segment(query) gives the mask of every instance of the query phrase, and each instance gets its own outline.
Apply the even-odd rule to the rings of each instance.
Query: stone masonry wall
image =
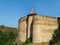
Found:
[[[21,42],[25,42],[26,40],[26,32],[27,34],[26,29],[27,25],[26,22],[26,18],[28,17],[22,17],[24,18],[20,19],[18,25],[19,25],[18,28],[19,30],[18,37]]]
[[[28,38],[30,38],[31,34],[31,25],[33,16],[29,16],[28,19],[28,23],[27,21],[28,25],[27,23],[28,29]]]
[[[58,28],[58,21],[57,21],[57,18],[54,18],[55,17],[39,16],[39,15],[29,16],[29,17],[27,16],[27,17],[24,17],[20,19],[18,24],[19,33],[18,34],[19,39],[21,42],[25,42],[27,38],[28,39],[29,37],[31,37],[32,34],[32,41],[33,43],[40,43],[40,42],[49,42],[51,39],[52,38],[52,35],[55,29],[57,29]],[[32,22],[32,21],[34,21]],[[33,23],[33,24],[32,24]]]
[[[49,17],[44,16],[40,16],[36,15],[35,17],[34,15],[33,28],[33,43],[48,42],[51,40],[52,36],[54,30],[58,28],[58,25],[57,18]]]

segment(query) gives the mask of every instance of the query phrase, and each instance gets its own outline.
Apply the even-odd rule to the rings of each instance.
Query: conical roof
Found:
[[[30,13],[31,14],[36,14],[35,9],[34,11],[34,7]]]
[[[34,9],[32,9],[30,13],[31,14],[26,15],[28,16],[37,15]]]

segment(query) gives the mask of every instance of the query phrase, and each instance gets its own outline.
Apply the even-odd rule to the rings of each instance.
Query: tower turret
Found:
[[[36,15],[38,14],[36,14],[34,9],[31,10],[33,11],[29,12],[31,13],[27,15],[27,21],[26,19],[27,27],[26,33],[27,31],[26,37],[27,39],[31,37],[32,37],[32,27],[33,29],[32,25],[33,21],[33,16]]]

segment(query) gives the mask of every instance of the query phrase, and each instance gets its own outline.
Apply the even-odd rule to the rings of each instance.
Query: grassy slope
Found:
[[[0,25],[0,29],[1,31],[9,33],[12,32],[16,35],[17,35],[18,31],[18,29],[17,28],[9,27],[2,25]]]
[[[2,25],[0,27],[0,45],[14,45],[13,42],[15,42],[17,36],[18,30],[19,29],[15,28],[9,27]]]

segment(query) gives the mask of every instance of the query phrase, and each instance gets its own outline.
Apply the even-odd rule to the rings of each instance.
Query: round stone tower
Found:
[[[33,40],[32,38],[33,43],[40,43],[40,37],[39,36],[41,35],[40,30],[41,30],[39,26],[39,16],[37,15],[36,14],[33,18]]]
[[[20,42],[24,42],[29,38],[31,38],[33,43],[38,43],[45,42],[49,42],[51,40],[52,36],[53,33],[55,29],[57,29],[59,23],[59,28],[60,26],[60,17],[58,17],[56,20],[56,18],[45,16],[40,16],[35,13],[34,9],[32,9],[31,13],[28,15],[24,17],[19,19],[18,26],[19,31],[18,34],[18,40],[22,41]],[[58,19],[58,23],[57,20],[57,19]]]
[[[28,15],[19,19],[18,24],[18,31],[19,29],[18,36],[18,40],[22,41],[20,42],[25,42],[27,39],[31,37],[32,39],[32,33],[33,27],[32,23],[33,25],[33,16],[36,15],[37,15],[34,10],[33,8],[31,12],[29,15]]]
[[[27,22],[26,20],[27,24],[27,39],[31,37],[32,37],[32,30],[33,26],[32,28],[33,24],[33,16],[36,15],[37,15],[34,10],[33,8],[31,12],[28,16],[27,14]]]
[[[19,29],[18,36],[18,40],[22,41],[20,42],[25,42],[26,40],[26,26],[27,28],[26,19],[27,17],[26,16],[21,18],[20,17],[18,24],[18,31]]]

